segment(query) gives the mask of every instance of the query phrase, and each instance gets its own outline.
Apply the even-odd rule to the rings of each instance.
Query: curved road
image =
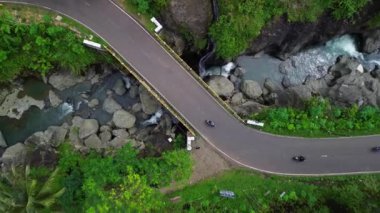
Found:
[[[271,135],[257,131],[244,125],[228,114],[202,86],[169,54],[135,21],[109,0],[15,0],[1,1],[6,2],[22,2],[36,5],[51,9],[73,18],[85,25],[105,40],[159,92],[196,130],[203,137],[218,150],[229,158],[242,165],[261,171],[270,173],[294,175],[321,175],[372,172],[380,171],[380,154],[370,153],[370,148],[380,144],[380,137],[376,136],[332,139],[311,139],[284,137]],[[292,162],[291,157],[297,154],[306,155],[306,161],[302,163]],[[204,125],[205,118],[215,121],[217,128],[209,128]]]

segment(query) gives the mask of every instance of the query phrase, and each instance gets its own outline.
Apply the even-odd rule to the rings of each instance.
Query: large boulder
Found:
[[[82,139],[83,139],[93,134],[97,133],[98,129],[99,129],[99,125],[97,120],[93,119],[84,119],[82,123],[79,128],[79,138]]]
[[[1,131],[0,132],[0,147],[4,147],[2,148],[7,147],[7,144],[5,140]]]
[[[90,100],[88,103],[88,107],[93,108],[94,108],[99,105],[99,100],[95,98],[95,99]]]
[[[116,127],[121,128],[131,128],[134,126],[136,119],[136,117],[132,114],[124,110],[117,110],[113,115],[113,116],[112,120]]]
[[[62,103],[62,101],[54,91],[50,90],[49,93],[49,100],[52,107],[56,107]]]
[[[71,72],[67,71],[61,71],[59,72],[53,73],[49,78],[49,83],[55,88],[61,91],[68,88],[73,86],[78,83],[79,83],[85,80],[85,77],[81,76],[76,76],[71,74]]]
[[[4,163],[8,163],[21,164],[25,163],[28,153],[28,149],[25,145],[21,143],[17,143],[17,144],[11,146],[6,149],[2,156],[2,160]]]
[[[93,149],[100,149],[104,147],[104,146],[101,140],[96,134],[93,134],[91,135],[86,139],[84,141],[85,146]]]
[[[238,105],[242,103],[243,101],[243,95],[240,91],[239,93],[234,94],[231,99],[231,104],[234,105]]]
[[[185,29],[190,32],[193,36],[198,37],[205,37],[207,34],[209,25],[211,24],[212,18],[212,8],[211,1],[199,0],[194,0],[190,1],[186,0],[171,0],[166,10],[163,15],[164,21],[166,26],[170,29],[177,32],[181,32],[181,30]]]
[[[36,100],[33,98],[26,95],[20,98],[19,99],[19,94],[22,90],[18,89],[14,89],[11,93],[7,95],[5,99],[0,106],[0,116],[7,116],[11,118],[20,119],[24,112],[28,110],[31,106],[35,106],[39,108],[39,109],[43,109],[45,105],[44,101],[40,100]]]
[[[122,79],[117,79],[115,83],[113,89],[116,94],[121,96],[122,95],[126,92],[126,89],[124,83]]]
[[[329,72],[330,73],[336,78],[339,78],[345,75],[347,75],[353,72],[355,72],[360,64],[357,59],[354,58],[349,56],[341,56],[337,59],[337,63],[334,65],[330,67]]]
[[[208,82],[208,84],[212,90],[216,92],[219,96],[228,97],[230,97],[232,94],[234,90],[234,86],[232,82],[227,79],[226,77],[222,76],[212,76]]]
[[[109,113],[112,114],[118,110],[122,109],[121,105],[116,102],[112,97],[108,97],[104,100],[103,105],[103,110],[104,110]]]
[[[378,80],[374,78],[368,73],[362,73],[356,72],[349,75],[344,76],[336,80],[335,84],[330,88],[328,94],[335,104],[340,105],[346,106],[350,106],[354,104],[365,105],[379,106],[380,102],[380,84]]]
[[[244,80],[241,85],[241,91],[249,98],[253,99],[257,98],[261,96],[263,92],[261,88],[260,84],[255,81],[251,80]]]
[[[365,39],[364,43],[363,50],[364,51],[368,53],[371,53],[379,49],[380,49],[380,29],[378,29],[372,32],[369,32]]]
[[[149,115],[154,113],[158,110],[160,106],[159,104],[153,96],[149,94],[149,92],[142,86],[140,86],[139,89],[140,99],[142,106],[142,111]]]
[[[49,143],[51,145],[54,147],[58,147],[61,143],[63,143],[65,139],[68,132],[68,125],[66,124],[61,125],[63,126],[50,126],[45,132],[46,135],[51,135]]]
[[[112,132],[115,137],[115,138],[112,139],[108,144],[112,147],[116,148],[120,148],[126,144],[130,142],[129,134],[128,132],[122,129],[119,129],[117,130],[112,131]]]
[[[252,114],[253,113],[257,113],[264,109],[265,107],[265,106],[253,101],[248,101],[242,104],[237,106],[233,106],[233,108],[240,116],[245,117],[246,117]]]
[[[44,132],[40,131],[38,132],[36,132],[32,135],[27,138],[24,143],[26,145],[30,145],[45,146],[50,142],[52,135],[50,132],[46,134]]]

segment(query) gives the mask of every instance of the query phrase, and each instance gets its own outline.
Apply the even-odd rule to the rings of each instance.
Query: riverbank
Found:
[[[166,197],[172,201],[168,209],[173,212],[179,211],[190,212],[194,212],[203,211],[207,212],[214,211],[228,211],[233,209],[240,212],[313,212],[317,211],[336,212],[351,212],[362,211],[375,212],[379,210],[379,193],[380,175],[365,175],[338,177],[319,177],[307,178],[285,177],[268,176],[245,170],[231,170],[218,175],[167,195]],[[219,195],[221,190],[226,190],[234,192],[236,198],[225,198]]]

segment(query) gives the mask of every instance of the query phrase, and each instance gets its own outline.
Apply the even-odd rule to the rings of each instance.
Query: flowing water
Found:
[[[54,91],[64,102],[56,108],[46,106],[43,110],[33,106],[27,111],[23,115],[19,120],[3,116],[2,118],[0,115],[0,129],[8,145],[12,145],[18,142],[22,142],[35,132],[46,130],[49,126],[56,125],[61,125],[65,122],[68,122],[74,115],[78,115],[84,118],[93,118],[98,120],[100,125],[103,125],[112,119],[112,115],[102,110],[102,103],[107,96],[106,92],[113,87],[116,80],[124,78],[122,74],[118,72],[114,72],[106,77],[99,84],[91,85],[90,81],[85,81],[63,91]],[[20,92],[19,96],[28,95],[39,100],[47,100],[48,92],[52,87],[35,78],[27,78],[23,85],[24,92]],[[122,96],[113,95],[113,98],[124,108],[128,108],[138,101],[136,99],[132,99],[126,94]],[[99,99],[100,105],[94,110],[90,109],[86,104],[87,100],[80,95],[84,93],[89,96],[88,100],[95,98]]]
[[[361,53],[357,51],[356,43],[354,37],[349,35],[345,35],[329,41],[324,45],[319,46],[306,50],[295,55],[284,61],[277,59],[265,54],[259,57],[247,56],[240,56],[236,61],[237,64],[247,70],[247,72],[243,78],[257,81],[262,84],[266,78],[271,78],[276,84],[280,85],[283,77],[287,75],[292,85],[302,84],[306,77],[319,78],[323,76],[327,73],[329,67],[334,64],[338,56],[343,55],[353,56],[359,59],[363,65],[368,70],[372,70],[375,65],[380,65],[380,54],[379,52],[371,54],[370,55]]]

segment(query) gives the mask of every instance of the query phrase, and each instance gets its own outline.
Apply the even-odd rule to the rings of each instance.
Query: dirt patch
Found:
[[[197,139],[192,145],[193,149],[191,152],[192,158],[194,162],[193,171],[191,178],[188,181],[179,183],[174,183],[167,187],[159,189],[163,193],[169,193],[182,188],[190,184],[198,183],[199,181],[209,177],[214,176],[224,171],[237,167],[237,165],[227,160],[210,145],[202,139]],[[199,146],[199,149],[194,148]]]
[[[192,150],[192,155],[194,162],[194,168],[192,176],[189,181],[190,185],[204,179],[215,175],[223,171],[230,169],[235,166],[230,162],[228,161],[210,145],[202,139],[198,139],[194,144],[193,147],[199,146],[201,148]]]

